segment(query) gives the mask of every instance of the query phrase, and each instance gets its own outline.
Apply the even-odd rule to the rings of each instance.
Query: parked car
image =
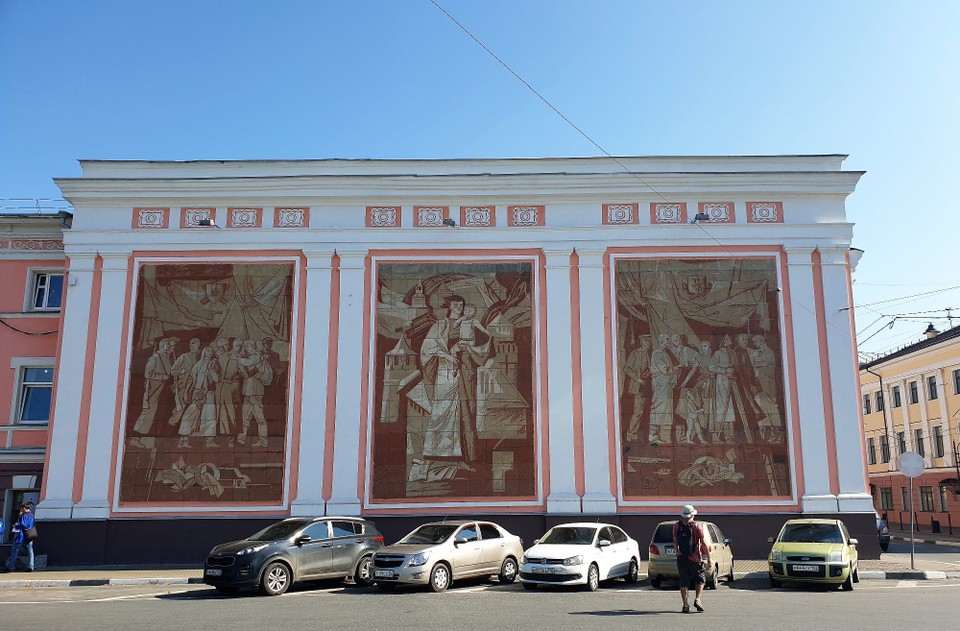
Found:
[[[392,590],[399,584],[428,585],[436,593],[447,589],[453,581],[473,577],[497,575],[502,583],[511,583],[516,580],[518,564],[523,548],[521,539],[495,523],[469,520],[458,520],[428,523],[420,526],[397,543],[379,550],[372,558],[373,579],[381,590]]]
[[[621,577],[631,584],[637,582],[641,557],[638,543],[617,526],[603,523],[568,523],[555,526],[525,552],[521,561],[520,578],[525,589],[535,589],[542,584],[563,585],[579,584],[594,592],[603,580]]]
[[[785,523],[776,539],[769,540],[773,545],[768,558],[770,587],[778,587],[785,581],[829,583],[841,585],[843,590],[853,590],[853,584],[859,582],[857,540],[851,539],[843,522],[835,519],[793,519]]]
[[[877,525],[879,546],[883,552],[887,552],[890,544],[891,536],[886,520],[882,518],[879,514],[876,514],[876,521]]]
[[[658,589],[664,580],[676,582],[680,579],[676,560],[677,554],[673,544],[673,528],[677,520],[662,521],[654,531],[649,547],[648,575],[652,586]],[[697,520],[703,529],[706,542],[711,551],[711,565],[706,568],[706,588],[716,589],[721,575],[729,582],[734,581],[734,560],[730,540],[726,538],[717,526],[710,522]]]
[[[213,548],[206,558],[203,581],[223,593],[233,594],[245,587],[258,587],[267,595],[282,595],[293,582],[306,579],[337,578],[352,579],[359,586],[371,585],[370,561],[374,552],[383,546],[383,538],[373,522],[351,517],[326,517],[322,518],[291,518],[275,523],[245,539],[222,544]]]

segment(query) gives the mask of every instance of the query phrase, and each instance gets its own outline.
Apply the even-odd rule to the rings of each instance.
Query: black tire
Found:
[[[215,586],[216,591],[223,595],[232,596],[236,595],[239,591],[240,588],[235,586]]]
[[[522,582],[524,589],[529,590],[536,590],[540,584],[527,582]]]
[[[851,591],[855,588],[853,587],[854,579],[854,571],[851,565],[847,579],[843,583],[841,587],[843,591]]]
[[[507,557],[503,562],[498,576],[501,583],[507,584],[511,584],[516,581],[518,574],[518,566],[516,560],[512,557]]]
[[[650,580],[651,586],[656,589],[658,589],[661,587],[662,581],[661,577],[657,576],[655,577],[651,577]]]
[[[639,578],[639,567],[636,559],[631,559],[629,566],[628,571],[624,578],[625,582],[632,584],[638,582]]]
[[[715,565],[711,574],[706,577],[706,588],[710,590],[715,590],[718,588],[719,574],[719,569],[718,565]]]
[[[727,582],[734,582],[735,580],[734,569],[734,561],[732,558],[730,564],[729,572],[726,577]]]
[[[594,563],[589,566],[587,575],[586,590],[593,592],[598,590],[600,581],[598,566]]]
[[[772,574],[769,575],[769,579],[770,587],[773,588],[778,588],[782,586],[782,582],[781,581],[774,578]]]
[[[388,592],[393,591],[396,587],[396,583],[391,583],[379,582],[375,584],[381,591]]]
[[[292,577],[290,568],[281,562],[273,562],[268,565],[263,572],[260,583],[261,591],[265,594],[271,596],[279,596],[286,592],[292,582]]]
[[[438,563],[431,569],[429,580],[429,586],[431,590],[438,593],[446,590],[452,582],[450,570],[446,564],[442,563]]]
[[[357,565],[354,574],[354,582],[357,587],[368,587],[373,584],[372,565],[372,555],[369,555],[362,558]]]

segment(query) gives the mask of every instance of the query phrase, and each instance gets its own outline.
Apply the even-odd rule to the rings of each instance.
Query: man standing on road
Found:
[[[705,584],[705,568],[710,562],[710,550],[704,539],[704,533],[701,525],[695,522],[694,518],[697,512],[693,505],[688,504],[683,507],[680,520],[673,526],[673,541],[677,556],[677,561],[679,576],[679,587],[683,603],[682,612],[689,613],[688,592],[692,584],[695,590],[694,606],[698,612],[703,612],[702,595]]]

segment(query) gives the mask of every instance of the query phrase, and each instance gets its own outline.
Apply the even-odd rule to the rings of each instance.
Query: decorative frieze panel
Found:
[[[385,207],[379,206],[377,207],[366,207],[366,225],[369,227],[400,227],[401,223],[400,206],[391,206]]]
[[[508,226],[513,227],[536,227],[545,225],[545,207],[541,205],[533,206],[508,206]]]
[[[232,228],[259,228],[262,224],[262,208],[228,208],[228,226]]]
[[[699,202],[698,207],[698,213],[706,214],[710,223],[735,223],[734,202]]]
[[[784,220],[782,202],[750,202],[746,202],[747,210],[747,223],[783,223]]]
[[[460,225],[466,227],[493,227],[496,225],[495,212],[495,206],[461,206],[461,220]]]
[[[274,213],[274,227],[279,228],[303,228],[308,226],[309,222],[309,208],[297,207],[276,207]]]
[[[200,222],[210,225],[215,224],[216,209],[212,207],[204,208],[181,208],[180,228],[188,228],[207,227]]]
[[[136,229],[164,229],[169,227],[169,220],[170,208],[134,208],[133,212],[132,227]]]
[[[444,220],[449,217],[449,207],[445,206],[414,206],[414,214],[417,227],[442,227]]]
[[[16,239],[6,240],[0,241],[0,249],[4,249],[26,251],[54,251],[63,250],[64,246],[62,240],[39,239]]]
[[[681,224],[687,222],[687,209],[685,201],[680,203],[650,203],[651,224]]]
[[[603,204],[602,209],[602,225],[617,225],[638,224],[638,204],[634,203],[619,203],[617,204]]]

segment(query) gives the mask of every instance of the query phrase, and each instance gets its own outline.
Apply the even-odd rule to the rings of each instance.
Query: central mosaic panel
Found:
[[[377,268],[374,415],[372,435],[372,496],[374,500],[398,500],[410,498],[524,498],[536,496],[533,345],[533,264],[528,262],[486,263],[380,263]]]

